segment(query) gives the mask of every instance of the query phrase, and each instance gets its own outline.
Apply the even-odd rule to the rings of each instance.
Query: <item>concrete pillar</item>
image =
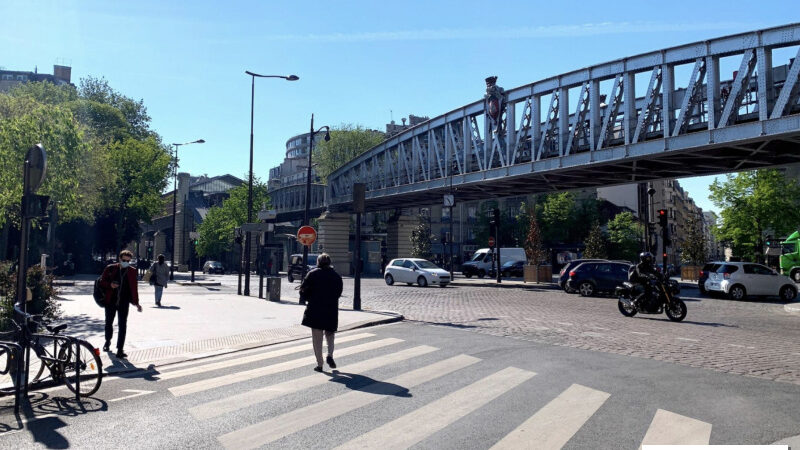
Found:
[[[401,216],[392,217],[387,223],[387,256],[389,260],[404,257],[411,257],[411,248],[412,250],[411,238],[412,230],[419,225],[419,218],[415,216]]]
[[[318,220],[319,225],[318,234],[318,247],[319,251],[329,254],[332,260],[332,264],[337,272],[343,276],[351,274],[350,267],[352,259],[350,255],[349,247],[350,235],[350,214],[342,213],[333,213],[326,211],[322,215]]]

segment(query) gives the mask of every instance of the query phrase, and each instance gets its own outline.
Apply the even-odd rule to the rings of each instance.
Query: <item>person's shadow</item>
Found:
[[[408,398],[413,397],[407,388],[395,384],[378,381],[364,375],[341,372],[334,369],[331,373],[326,372],[324,373],[331,377],[331,382],[340,383],[350,389],[373,394]]]
[[[163,310],[178,310],[182,309],[178,306],[172,305],[168,305],[164,306],[152,306],[152,309]]]

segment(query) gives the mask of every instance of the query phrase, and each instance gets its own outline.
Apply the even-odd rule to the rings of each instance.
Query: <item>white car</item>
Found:
[[[398,259],[393,259],[386,267],[384,274],[384,278],[387,285],[392,285],[396,282],[404,282],[410,285],[416,283],[422,287],[430,285],[438,285],[443,287],[450,283],[450,273],[444,270],[427,260],[415,258],[402,258]]]
[[[779,296],[781,300],[787,302],[793,300],[797,294],[797,288],[792,280],[786,276],[781,275],[768,267],[760,264],[745,262],[727,262],[720,266],[717,271],[711,273],[705,283],[705,289],[710,292],[726,293],[731,299],[738,300],[745,299],[748,295],[757,296]]]

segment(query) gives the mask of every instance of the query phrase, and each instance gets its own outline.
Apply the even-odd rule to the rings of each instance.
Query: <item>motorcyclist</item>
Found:
[[[643,293],[635,298],[634,303],[639,307],[640,307],[647,303],[643,299],[650,299],[652,295],[652,289],[649,280],[652,278],[658,278],[659,274],[654,265],[654,256],[649,252],[642,252],[639,256],[639,263],[633,268],[629,274],[629,282],[640,285],[643,289]]]

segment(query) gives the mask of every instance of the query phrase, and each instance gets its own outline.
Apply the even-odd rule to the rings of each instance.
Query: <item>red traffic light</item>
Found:
[[[667,253],[663,253],[662,257],[663,255],[663,257],[667,257]]]
[[[665,216],[667,212],[665,209],[661,209],[659,210],[658,211],[659,215],[661,216]]]

